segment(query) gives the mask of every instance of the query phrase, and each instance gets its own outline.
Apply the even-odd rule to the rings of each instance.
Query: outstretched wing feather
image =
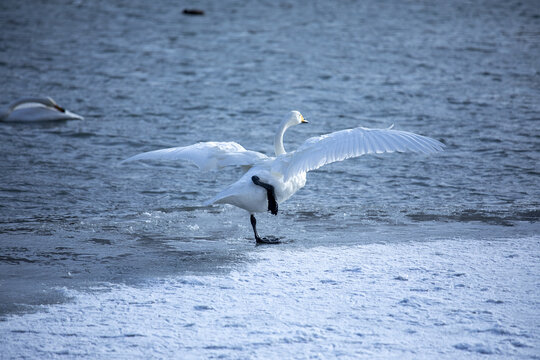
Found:
[[[226,166],[249,166],[267,158],[267,156],[261,153],[247,150],[236,142],[202,142],[193,145],[182,147],[175,147],[151,151],[139,154],[122,161],[121,163],[139,160],[184,160],[192,162],[201,169],[206,170],[216,170]]]
[[[286,180],[299,173],[305,172],[316,169],[326,164],[366,154],[379,153],[402,152],[409,151],[413,152],[430,153],[440,151],[444,148],[444,144],[431,138],[408,132],[389,129],[370,129],[359,127],[359,128],[344,130],[329,134],[311,138],[307,140],[294,152],[289,155],[284,174]]]

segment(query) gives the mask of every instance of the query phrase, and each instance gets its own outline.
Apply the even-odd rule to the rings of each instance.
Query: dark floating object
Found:
[[[184,15],[203,16],[204,15],[204,11],[199,9],[184,9],[183,12]]]

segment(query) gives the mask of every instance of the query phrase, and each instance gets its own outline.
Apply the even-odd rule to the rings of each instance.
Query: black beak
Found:
[[[65,109],[55,104],[54,107],[58,110],[63,113],[65,112]]]

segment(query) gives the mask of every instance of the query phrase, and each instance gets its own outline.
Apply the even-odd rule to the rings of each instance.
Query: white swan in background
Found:
[[[48,121],[71,120],[83,120],[83,117],[67,110],[61,107],[50,97],[40,97],[36,98],[26,98],[20,99],[10,105],[5,113],[0,116],[0,121],[13,122],[41,122]]]
[[[254,213],[270,211],[276,216],[279,204],[284,202],[305,185],[307,172],[327,164],[366,154],[379,153],[402,152],[408,151],[426,153],[441,151],[445,145],[431,138],[408,132],[389,129],[370,129],[361,127],[345,130],[307,139],[296,151],[286,153],[283,144],[283,135],[288,128],[308,121],[297,111],[293,111],[280,125],[274,139],[275,157],[269,157],[259,152],[251,151],[234,142],[203,142],[183,147],[176,147],[146,152],[130,157],[122,162],[138,160],[189,160],[203,170],[214,170],[233,165],[245,167],[246,172],[240,179],[226,188],[205,204],[224,203],[233,205],[248,211],[257,243],[277,243],[276,239],[261,238],[257,233]]]

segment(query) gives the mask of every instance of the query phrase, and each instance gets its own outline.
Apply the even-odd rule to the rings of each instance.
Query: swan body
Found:
[[[274,139],[275,157],[269,157],[261,153],[247,150],[235,142],[203,142],[188,146],[157,150],[139,154],[126,159],[122,162],[138,160],[188,160],[205,170],[217,170],[230,165],[243,166],[246,171],[240,179],[227,187],[205,203],[206,205],[223,203],[234,205],[251,213],[251,221],[257,242],[265,242],[257,235],[254,214],[270,210],[271,197],[275,197],[276,206],[272,213],[277,214],[277,205],[284,202],[305,185],[307,172],[333,162],[372,153],[406,152],[434,153],[443,149],[444,145],[440,142],[431,138],[408,132],[390,129],[371,129],[360,127],[336,132],[308,139],[295,151],[287,153],[283,145],[283,136],[287,129],[296,125],[307,122],[299,111],[293,111],[280,125]]]
[[[5,113],[0,116],[0,121],[13,122],[42,122],[49,121],[72,120],[83,120],[83,117],[67,110],[59,106],[52,98],[48,97],[40,98],[25,98],[18,100],[10,105]]]
[[[247,211],[251,214],[267,211],[267,192],[262,188],[254,184],[252,180],[252,176],[258,176],[261,181],[274,187],[276,200],[279,205],[288,199],[306,184],[306,173],[297,174],[286,181],[283,180],[282,174],[272,172],[272,160],[268,160],[257,165],[248,170],[238,181],[232,184],[204,204],[208,205],[218,203],[222,203],[234,205]]]

